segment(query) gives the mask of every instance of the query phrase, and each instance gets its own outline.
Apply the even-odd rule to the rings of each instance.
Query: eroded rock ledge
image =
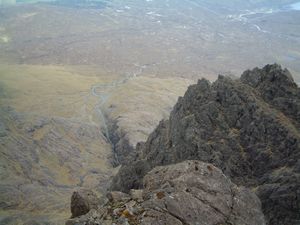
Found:
[[[213,225],[265,225],[264,216],[261,210],[261,205],[257,196],[249,190],[243,187],[239,187],[234,184],[223,174],[221,170],[210,164],[199,161],[184,161],[184,162],[167,166],[157,167],[150,171],[143,179],[144,189],[140,190],[131,190],[129,194],[118,192],[112,192],[108,194],[108,202],[102,206],[93,204],[99,200],[92,194],[85,192],[78,199],[78,192],[74,193],[71,204],[73,211],[77,214],[81,211],[83,215],[79,217],[68,220],[65,225],[93,225],[112,224],[121,225],[126,224],[157,225],[194,225],[198,224]],[[91,206],[88,213],[85,206]]]

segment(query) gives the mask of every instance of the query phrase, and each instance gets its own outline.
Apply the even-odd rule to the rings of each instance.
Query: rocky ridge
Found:
[[[189,87],[184,97],[179,98],[168,120],[161,121],[145,143],[137,144],[135,159],[122,167],[113,182],[112,190],[127,192],[131,189],[143,188],[143,178],[153,167],[177,163],[188,159],[198,160],[210,163],[219,168],[237,185],[243,185],[254,190],[261,200],[263,210],[268,224],[282,225],[286,224],[295,225],[300,223],[300,153],[299,149],[300,135],[299,127],[300,117],[300,91],[288,70],[275,65],[268,65],[261,69],[257,68],[243,72],[240,79],[234,80],[221,75],[213,84],[203,78],[196,84]]]
[[[94,194],[83,190],[79,192],[75,192],[72,197],[71,208],[74,216],[80,216],[67,221],[65,225],[81,225],[86,224],[91,225],[110,224],[121,225],[125,224],[160,225],[168,224],[177,225],[189,225],[202,224],[211,225],[215,224],[232,225],[264,225],[265,223],[260,202],[256,195],[246,188],[238,187],[229,180],[222,172],[211,164],[204,163],[200,161],[186,161],[181,163],[162,167],[157,167],[147,174],[144,178],[144,190],[131,190],[129,195],[121,192],[112,192],[107,195],[109,201],[99,209],[94,203],[98,201]]]
[[[67,221],[66,225],[97,224],[232,224],[238,225],[245,224],[299,225],[300,220],[299,214],[300,208],[300,153],[299,149],[300,134],[299,130],[300,100],[300,90],[293,80],[289,71],[276,64],[245,71],[238,80],[221,76],[212,84],[204,79],[189,87],[184,97],[179,98],[168,120],[163,120],[148,138],[146,142],[138,143],[129,162],[121,167],[112,184],[107,203],[90,208]],[[77,208],[80,204],[75,203],[71,206]],[[89,201],[87,197],[82,201]]]

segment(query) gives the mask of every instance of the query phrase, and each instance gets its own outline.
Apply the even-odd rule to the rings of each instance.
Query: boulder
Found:
[[[210,225],[217,224],[256,225],[261,225],[265,224],[264,216],[261,210],[261,205],[260,201],[256,195],[248,189],[243,187],[239,187],[234,184],[223,174],[221,170],[210,164],[199,161],[184,161],[184,162],[167,166],[157,167],[147,174],[144,179],[144,195],[147,200],[142,203],[143,207],[164,221],[162,224],[170,224],[169,219],[170,215],[179,224],[191,224],[189,225],[200,224]],[[155,224],[155,220],[152,216],[147,224]],[[159,212],[165,212],[164,216]]]
[[[100,200],[94,192],[90,190],[85,189],[81,189],[74,192],[71,198],[71,208],[72,218],[87,214],[91,209],[97,209],[100,204]]]

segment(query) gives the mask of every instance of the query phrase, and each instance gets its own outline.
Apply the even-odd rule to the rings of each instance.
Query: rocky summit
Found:
[[[206,225],[210,224],[239,225],[245,224],[292,225],[300,225],[300,90],[289,71],[276,64],[243,72],[239,80],[220,75],[213,84],[203,78],[197,84],[190,86],[184,96],[179,98],[170,115],[169,119],[161,121],[157,127],[148,138],[146,142],[138,143],[129,161],[120,168],[112,183],[108,202],[102,206],[95,207],[83,215],[69,220],[67,225],[80,224],[181,224]]]

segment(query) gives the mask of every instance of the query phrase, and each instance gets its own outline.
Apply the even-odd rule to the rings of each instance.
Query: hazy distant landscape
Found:
[[[63,0],[60,4],[44,3],[25,5],[21,4],[11,8],[1,8],[1,58],[5,61],[10,61],[25,64],[97,65],[119,74],[123,74],[134,69],[136,65],[153,65],[148,67],[146,73],[154,75],[159,71],[159,76],[179,76],[183,74],[196,77],[209,76],[215,77],[219,73],[231,73],[237,75],[245,68],[276,62],[284,64],[298,75],[300,70],[297,62],[299,58],[298,45],[299,47],[298,11],[283,9],[288,6],[281,3],[278,7],[262,6],[258,4],[259,8],[254,8],[255,4],[243,9],[234,10],[224,3],[218,4],[207,3],[203,1],[141,1],[105,1],[99,9],[89,8],[90,2],[86,7],[74,8],[67,5],[61,6],[67,2]]]
[[[89,1],[73,0],[43,1],[20,1],[0,0],[0,189],[0,224],[33,224],[35,220],[41,224],[64,224],[65,219],[69,217],[69,201],[73,190],[79,187],[88,187],[97,190],[100,196],[104,193],[122,158],[116,158],[116,153],[124,155],[124,146],[132,148],[140,141],[145,141],[147,137],[158,124],[160,120],[167,117],[178,97],[183,95],[188,86],[203,77],[211,81],[215,80],[219,74],[238,76],[246,69],[275,62],[281,64],[292,72],[296,82],[300,84],[300,2],[290,0],[215,1],[207,0],[117,0]]]

